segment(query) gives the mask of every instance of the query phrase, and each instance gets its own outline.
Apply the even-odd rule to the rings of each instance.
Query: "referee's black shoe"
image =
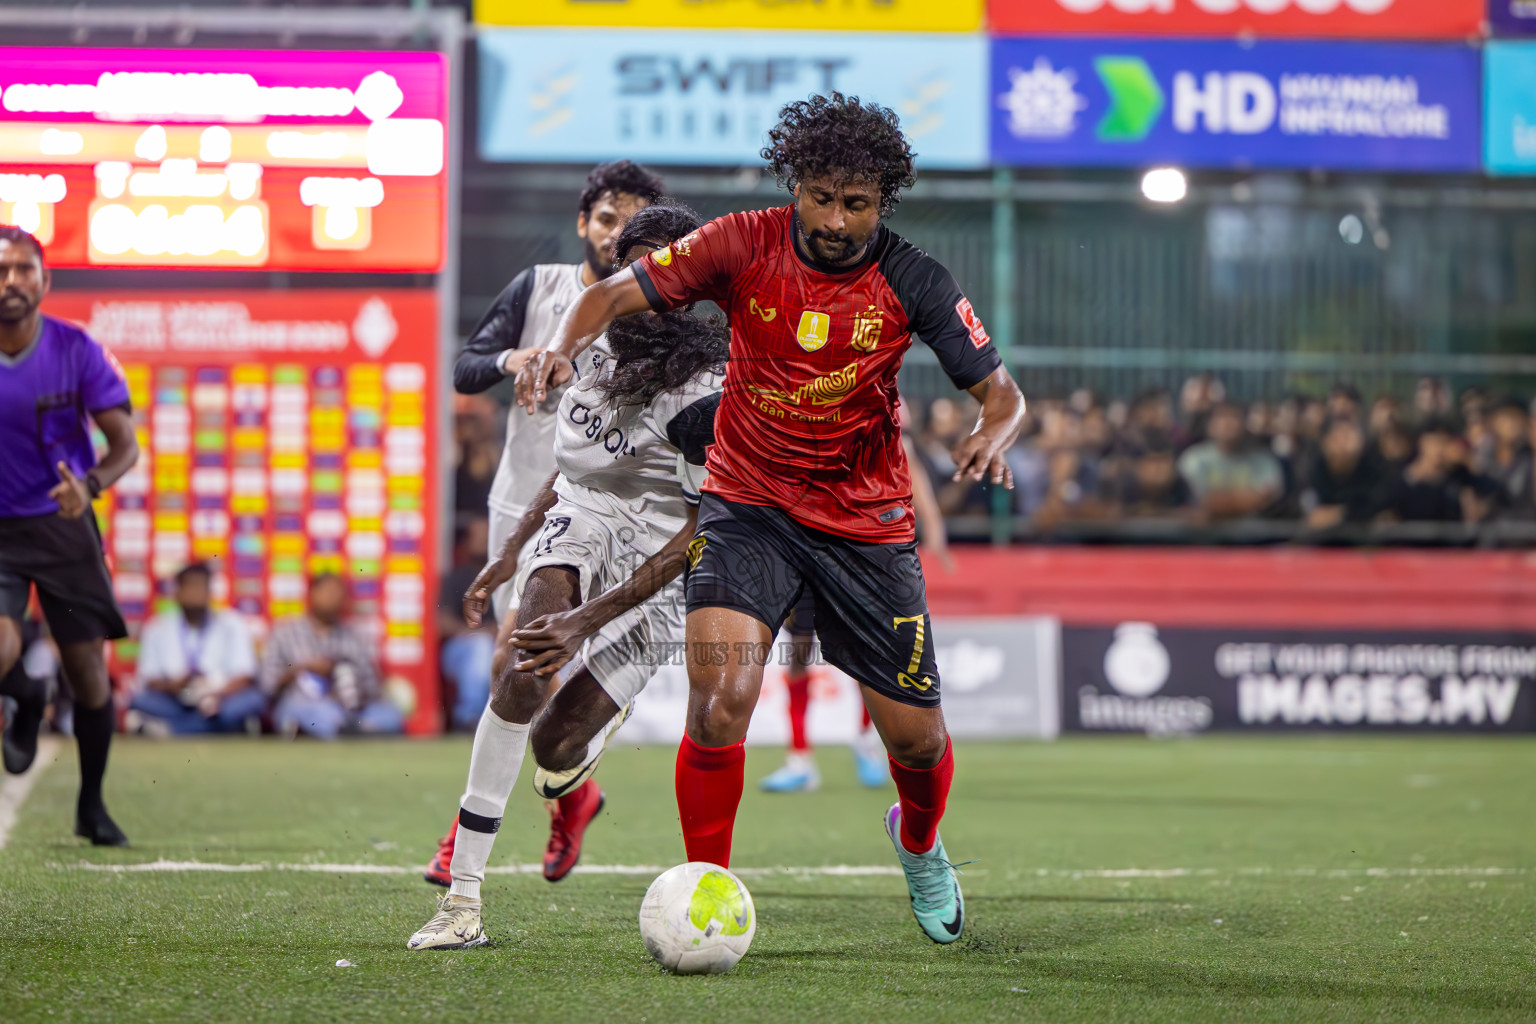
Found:
[[[93,808],[78,808],[75,829],[76,836],[88,838],[94,846],[104,846],[127,847],[130,841],[108,814],[104,806],[99,805]]]
[[[11,690],[15,698],[6,700],[12,712],[5,716],[5,729],[0,735],[0,757],[7,773],[20,774],[29,769],[36,756],[39,732],[46,704],[46,683],[28,678],[13,670],[13,681],[19,675],[24,684]]]

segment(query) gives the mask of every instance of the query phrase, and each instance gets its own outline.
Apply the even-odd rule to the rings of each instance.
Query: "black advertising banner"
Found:
[[[1536,635],[1519,633],[1454,633],[1333,630],[1274,630],[1262,628],[1160,628],[1145,622],[1128,622],[1112,628],[1062,627],[1063,728],[1071,731],[1181,733],[1215,730],[1530,731],[1536,728]]]

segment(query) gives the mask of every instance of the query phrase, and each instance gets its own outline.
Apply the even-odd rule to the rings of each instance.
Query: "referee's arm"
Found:
[[[106,438],[107,450],[96,466],[87,473],[84,479],[74,477],[67,465],[60,463],[61,484],[50,493],[60,505],[60,514],[69,519],[79,518],[90,506],[92,499],[111,486],[137,463],[140,449],[128,408],[120,405],[93,412],[90,416]]]

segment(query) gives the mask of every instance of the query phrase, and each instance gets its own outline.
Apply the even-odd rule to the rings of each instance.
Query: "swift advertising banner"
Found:
[[[435,636],[437,510],[436,506],[437,300],[432,291],[53,292],[44,303],[45,312],[77,322],[117,357],[128,381],[141,450],[140,462],[97,504],[118,597],[134,637],[174,573],[192,559],[215,562],[217,597],[249,618],[263,635],[273,619],[303,612],[308,578],[317,572],[336,572],[350,583],[355,620],[376,642],[385,676],[405,680],[417,695],[412,732],[439,728]],[[123,668],[137,656],[133,640],[114,645]]]
[[[1311,168],[1437,172],[1477,171],[1481,167],[1480,64],[1477,50],[1464,46],[1278,42],[1160,41],[1013,38],[995,40],[992,63],[992,149],[995,162],[1022,165],[1144,165],[1164,163],[1209,167]]]
[[[1342,630],[1281,631],[1258,628],[1159,628],[1146,622],[1127,622],[1115,628],[1063,627],[1063,728],[1078,731],[1171,734],[1219,730],[1316,730],[1325,729],[1526,732],[1536,729],[1536,634],[1389,632]]]
[[[0,222],[18,225],[40,237],[52,266],[72,267],[231,268],[288,271],[437,271],[443,256],[447,99],[445,58],[433,53],[0,48]]]
[[[1536,43],[1489,42],[1485,52],[1485,129],[1487,170],[1495,174],[1536,174]]]
[[[1495,35],[1536,35],[1536,0],[1489,0],[1488,15],[1491,29]]]
[[[1234,37],[1238,36],[1373,39],[1464,39],[1481,33],[1484,0],[988,0],[988,24],[996,32]],[[1527,3],[1531,0],[1493,0],[1495,5]]]
[[[487,25],[697,28],[800,29],[878,31],[977,31],[981,26],[984,0],[707,0],[519,0],[475,0],[474,20]]]
[[[895,109],[924,167],[959,168],[986,166],[986,40],[979,36],[846,34],[838,33],[576,31],[535,29],[480,32],[480,155],[488,161],[598,161],[622,157],[658,163],[761,165],[759,152],[784,103],[839,90]]]

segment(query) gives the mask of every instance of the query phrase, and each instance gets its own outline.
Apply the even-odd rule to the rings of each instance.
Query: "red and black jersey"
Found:
[[[898,426],[897,372],[914,333],[934,349],[951,380],[962,389],[981,382],[1001,364],[982,323],[948,271],[934,259],[882,225],[859,263],[834,273],[812,266],[796,244],[793,206],[724,216],[633,265],[639,283],[654,309],[668,309],[702,299],[716,300],[727,312],[731,331],[729,362],[704,489],[732,501],[778,507],[805,525],[847,538],[886,542],[909,541],[915,536],[909,475]]]

